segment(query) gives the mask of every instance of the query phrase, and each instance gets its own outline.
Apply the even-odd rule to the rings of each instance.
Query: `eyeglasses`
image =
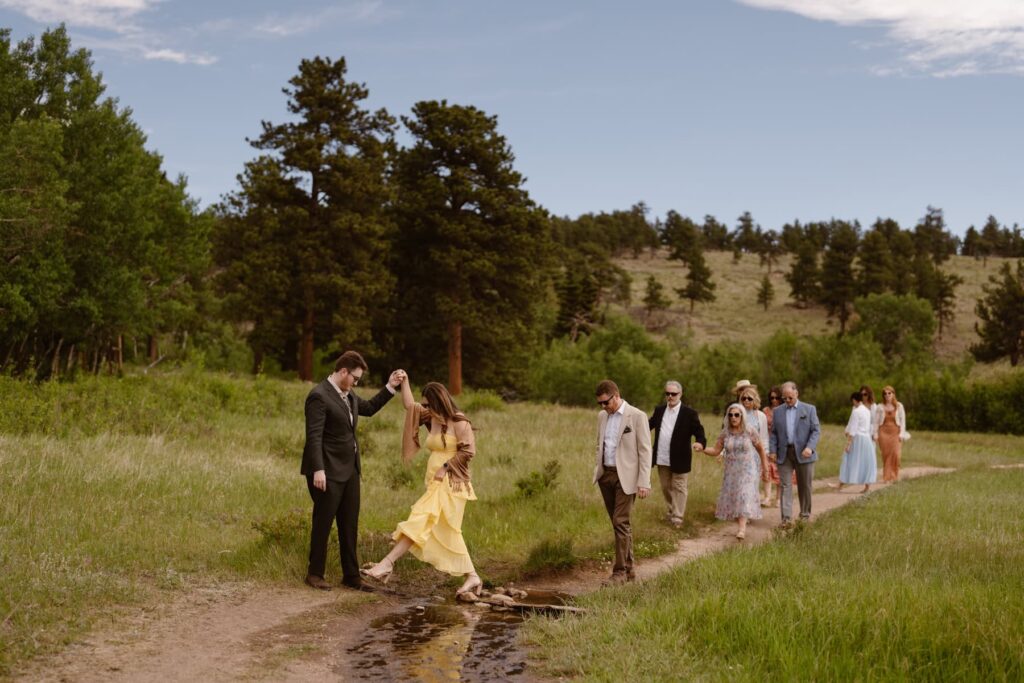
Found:
[[[667,397],[673,397],[677,396],[681,393],[679,392],[669,392],[667,391],[663,394]]]
[[[867,397],[869,396],[868,392],[863,392],[859,395],[862,397]]]
[[[358,385],[362,377],[363,376],[349,375],[351,376],[353,385]]]
[[[769,401],[773,401],[778,402],[782,400],[777,396],[771,395],[773,396],[769,396]]]
[[[602,407],[605,407],[609,405],[614,399],[615,398],[610,398],[606,400],[597,400],[597,404]]]
[[[745,396],[741,398],[742,403],[743,402],[753,402],[754,398],[750,396]]]
[[[739,418],[743,416],[739,413],[730,413],[727,415],[731,418]]]

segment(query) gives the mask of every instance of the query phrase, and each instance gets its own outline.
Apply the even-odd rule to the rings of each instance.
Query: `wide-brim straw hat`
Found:
[[[757,391],[757,386],[753,384],[747,379],[742,379],[737,382],[732,391],[733,394],[739,396],[742,391],[747,388],[751,388]]]

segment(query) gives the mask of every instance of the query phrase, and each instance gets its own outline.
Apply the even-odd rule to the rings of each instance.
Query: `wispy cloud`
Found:
[[[162,0],[0,0],[0,7],[18,12],[37,22],[45,24],[65,23],[73,29],[85,29],[113,35],[105,37],[86,37],[86,45],[93,49],[103,49],[130,54],[149,60],[168,61],[181,64],[209,65],[217,62],[216,57],[201,53],[193,53],[169,47],[161,33],[148,28],[144,21],[146,14],[157,8]]]
[[[793,12],[812,19],[851,26],[860,25],[884,27],[891,42],[899,46],[902,56],[901,64],[878,66],[874,71],[879,74],[922,73],[943,77],[988,73],[1004,73],[1024,75],[1024,0],[737,0],[742,4],[763,9]]]
[[[360,1],[334,5],[317,12],[307,12],[284,15],[273,14],[262,19],[255,27],[256,33],[277,37],[289,37],[306,33],[340,23],[376,23],[395,16],[396,12],[385,7],[382,0],[360,0]]]

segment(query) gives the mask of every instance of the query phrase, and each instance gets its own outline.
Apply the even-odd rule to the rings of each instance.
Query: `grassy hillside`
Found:
[[[833,334],[838,328],[838,322],[828,320],[824,308],[816,306],[803,310],[796,308],[789,296],[789,286],[784,276],[789,270],[790,256],[786,255],[770,274],[776,298],[767,311],[756,303],[757,289],[766,270],[755,255],[744,255],[737,264],[730,252],[710,251],[704,253],[716,287],[717,300],[709,304],[698,304],[691,316],[688,302],[678,299],[674,289],[684,287],[687,269],[681,262],[668,260],[666,249],[652,256],[648,251],[636,259],[626,258],[615,261],[633,276],[633,298],[629,313],[644,321],[643,299],[647,276],[654,275],[664,286],[673,306],[667,313],[657,314],[652,326],[662,330],[677,329],[690,334],[697,344],[727,339],[740,339],[756,343],[768,337],[778,329],[786,329],[803,334]],[[958,288],[955,319],[936,343],[936,355],[946,360],[959,360],[976,339],[974,325],[977,319],[974,311],[976,300],[982,293],[982,287],[1006,259],[990,258],[986,264],[971,257],[955,256],[942,268],[963,277],[964,283]],[[981,373],[992,372],[988,369],[980,369]]]

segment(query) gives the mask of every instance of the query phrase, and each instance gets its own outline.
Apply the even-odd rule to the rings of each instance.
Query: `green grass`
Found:
[[[661,250],[652,257],[648,252],[636,259],[628,258],[617,259],[616,263],[631,274],[633,281],[631,314],[640,320],[644,319],[642,305],[647,277],[652,274],[664,285],[673,305],[669,311],[658,316],[662,332],[673,328],[692,334],[696,343],[741,339],[753,346],[763,341],[782,328],[809,335],[834,334],[838,329],[838,322],[828,320],[824,307],[814,306],[803,310],[796,308],[789,296],[790,288],[784,277],[790,266],[790,256],[784,256],[770,275],[776,298],[766,311],[756,303],[757,290],[766,271],[757,256],[745,255],[736,264],[731,252],[707,251],[705,257],[716,286],[716,300],[708,304],[697,304],[693,314],[689,314],[689,303],[678,298],[674,289],[684,287],[687,269],[681,262],[667,260],[667,250]],[[953,256],[942,268],[963,278],[964,282],[957,290],[954,320],[936,344],[937,355],[946,360],[959,360],[977,339],[973,324],[978,320],[974,308],[990,275],[995,274],[1005,258],[989,258],[986,264],[971,257]],[[985,378],[992,374],[992,366],[979,366],[978,377]],[[1005,364],[995,364],[1000,371],[1006,371]]]
[[[298,473],[303,439],[302,405],[309,385],[268,379],[238,379],[212,373],[187,372],[34,386],[0,377],[0,577],[0,677],[29,657],[57,650],[126,607],[166,600],[195,583],[237,579],[298,584],[305,572],[310,504],[304,481]],[[612,535],[597,489],[591,483],[596,410],[533,404],[502,405],[489,394],[470,394],[462,398],[477,431],[478,456],[473,465],[478,500],[467,508],[464,535],[485,580],[504,580],[567,565],[598,561],[611,556]],[[387,553],[391,532],[423,490],[424,452],[406,469],[399,456],[402,407],[395,399],[378,415],[360,422],[364,469],[360,543],[361,560],[375,560]],[[1024,437],[918,433],[905,449],[904,462],[952,466],[1020,461]],[[686,535],[712,523],[721,467],[711,458],[697,456],[691,480]],[[638,555],[649,556],[669,551],[680,534],[663,523],[664,503],[656,496],[635,505],[634,524]],[[818,477],[836,474],[842,443],[841,427],[825,426]],[[555,485],[526,498],[515,484],[555,459],[562,466]],[[399,563],[398,579],[406,585],[446,579],[411,559]],[[329,552],[328,576],[339,579],[336,550]],[[705,415],[704,423],[712,434],[719,419]]]
[[[762,681],[767,680],[910,680],[1015,681],[1024,679],[1024,528],[1020,523],[1024,470],[995,471],[978,465],[961,473],[906,482],[845,507],[775,543],[726,552],[685,565],[641,586],[602,591],[582,600],[589,612],[585,617],[561,620],[535,619],[528,626],[528,639],[537,647],[545,673],[595,681],[652,680]]]

